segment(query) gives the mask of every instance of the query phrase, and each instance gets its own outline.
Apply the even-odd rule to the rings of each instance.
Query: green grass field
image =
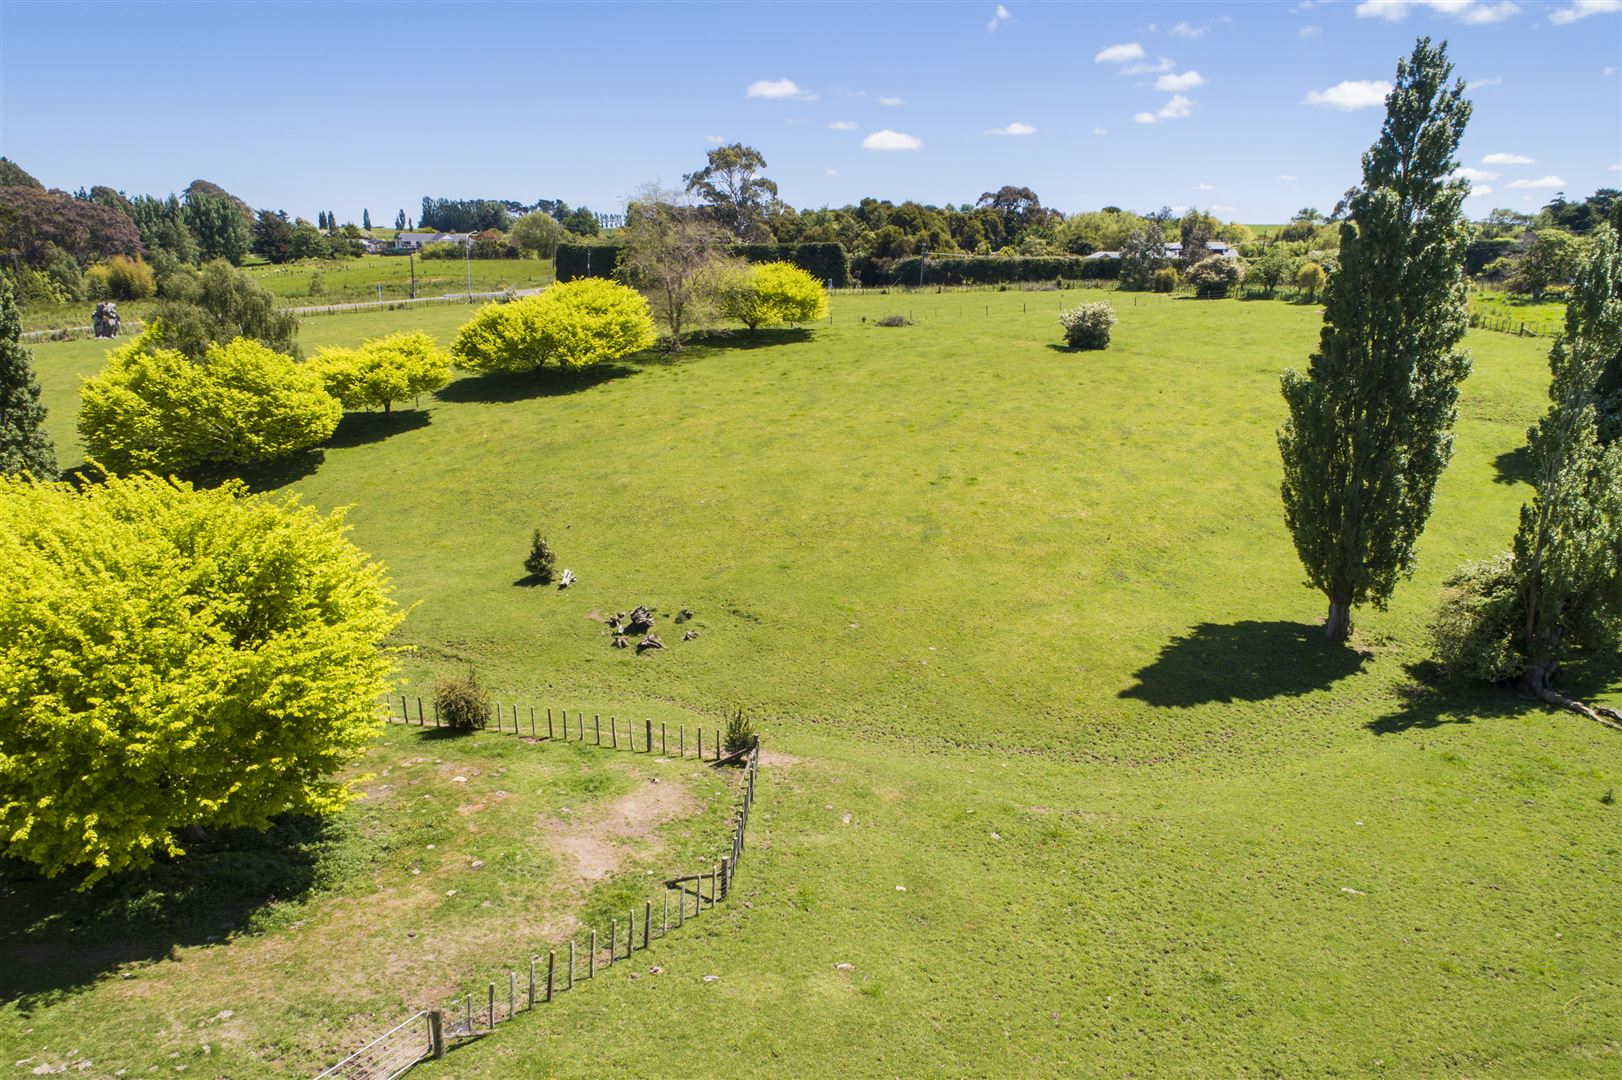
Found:
[[[1530,296],[1519,296],[1500,289],[1479,288],[1472,291],[1470,298],[1471,313],[1484,319],[1511,324],[1518,328],[1524,326],[1527,333],[1554,337],[1563,331],[1566,311],[1564,300],[1546,300],[1540,303],[1533,302]]]
[[[766,767],[734,896],[715,916],[592,986],[453,1054],[423,1076],[674,1075],[1597,1076],[1622,1068],[1622,917],[1616,908],[1621,772],[1614,733],[1502,692],[1449,690],[1429,683],[1425,627],[1445,574],[1508,543],[1522,499],[1523,434],[1545,403],[1547,343],[1474,331],[1454,463],[1442,481],[1417,572],[1386,611],[1361,611],[1352,648],[1320,644],[1323,599],[1305,586],[1278,507],[1278,376],[1314,347],[1320,309],[1304,305],[1113,296],[1121,320],[1107,353],[1059,350],[1058,294],[1007,293],[837,296],[831,321],[808,331],[716,336],[674,358],[653,355],[580,378],[463,377],[417,412],[347,418],[332,448],[255,480],[349,512],[356,542],[387,562],[407,605],[408,683],[473,663],[509,698],[710,726],[734,705],[753,711],[777,760]],[[37,1050],[30,1027],[101,1057],[149,1014],[114,1010],[118,985],[107,972],[25,1012],[7,1003],[0,1040],[19,1059]],[[701,636],[643,656],[610,648],[600,615],[636,605],[693,609]],[[300,335],[306,350],[411,325],[448,339],[465,307],[310,319]],[[100,365],[94,342],[35,347],[58,439],[71,439],[76,378]],[[540,526],[580,582],[568,591],[517,587],[530,530]],[[1582,694],[1622,700],[1615,669],[1573,672]],[[56,1019],[97,1000],[109,1003],[94,1027]],[[235,1075],[194,1056],[191,1075]],[[872,325],[893,312],[916,319],[900,329]]]

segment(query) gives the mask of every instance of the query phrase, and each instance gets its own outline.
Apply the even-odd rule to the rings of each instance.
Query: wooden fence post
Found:
[[[566,983],[566,989],[572,990],[574,985],[575,963],[575,941],[571,938],[569,942],[569,950],[568,973]]]
[[[609,943],[608,965],[611,967],[615,960],[617,949],[617,920],[611,920]]]
[[[428,1027],[431,1050],[431,1054],[434,1059],[443,1059],[445,1052],[445,1045],[443,1029],[443,1011],[435,1009],[428,1013]]]
[[[406,696],[401,694],[402,710],[402,722],[409,723],[410,713]]]
[[[651,728],[651,718],[645,719],[645,744],[644,748],[646,752],[652,753]]]
[[[591,932],[591,943],[590,950],[588,954],[588,979],[594,978],[597,949],[597,933],[594,928]]]
[[[529,964],[528,994],[527,997],[529,1009],[534,1009],[536,1002],[536,957],[532,955]]]
[[[548,955],[547,976],[545,999],[548,1002],[552,1001],[554,991],[555,979],[555,968],[556,954],[555,950],[550,950]]]
[[[611,715],[611,748],[618,749],[617,730],[617,719]]]
[[[487,1025],[489,1029],[493,1030],[495,1026],[495,984],[492,980],[488,985],[487,1018]]]
[[[667,755],[666,723],[661,721],[661,756]]]
[[[644,920],[643,941],[643,947],[645,950],[649,947],[651,931],[651,900],[645,902]]]
[[[728,857],[723,856],[721,863],[720,884],[721,894],[721,898],[725,899],[729,888],[730,878],[730,861]]]
[[[554,738],[552,709],[547,707],[548,731],[548,740]]]
[[[422,699],[419,695],[417,698],[417,707],[419,726],[425,726],[425,719]]]
[[[600,714],[594,714],[594,723],[596,735],[595,740],[595,744],[599,746],[601,745],[600,733]]]
[[[531,705],[529,708],[531,724],[531,732],[532,738],[536,737],[536,720],[535,707]]]

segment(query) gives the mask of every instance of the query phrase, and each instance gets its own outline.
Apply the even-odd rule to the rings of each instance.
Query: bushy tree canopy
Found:
[[[0,187],[0,249],[18,252],[28,265],[40,266],[52,244],[68,252],[82,267],[116,254],[135,256],[142,254],[141,233],[127,214],[85,199],[76,199],[64,191],[25,186]]]
[[[382,569],[349,544],[339,515],[323,516],[294,502],[249,497],[238,484],[207,491],[145,475],[83,487],[0,480],[0,724],[0,853],[35,864],[47,875],[86,868],[84,883],[182,851],[179,833],[190,827],[265,827],[279,812],[333,813],[353,796],[335,774],[360,755],[378,729],[374,702],[386,690],[392,664],[380,643],[398,621]]]
[[[646,300],[632,288],[600,278],[583,278],[550,286],[540,294],[484,307],[459,330],[450,350],[456,365],[473,372],[537,370],[545,366],[577,368],[608,361],[648,348],[655,341],[653,325]]]
[[[513,223],[509,236],[510,243],[523,252],[543,258],[552,258],[566,231],[561,224],[544,212],[537,211],[525,215]]]
[[[686,191],[703,199],[721,225],[740,241],[766,238],[769,234],[764,225],[767,210],[779,192],[777,184],[763,175],[767,163],[759,150],[739,143],[715,147],[708,152],[706,167],[684,177]]]
[[[1190,266],[1185,275],[1187,282],[1195,287],[1198,296],[1205,298],[1219,298],[1227,296],[1231,290],[1239,285],[1244,277],[1244,269],[1239,260],[1221,255],[1210,255]]]
[[[154,323],[157,329],[155,343],[178,351],[194,359],[200,359],[211,345],[241,337],[253,338],[275,351],[297,356],[296,336],[299,323],[294,315],[276,307],[272,293],[258,285],[246,272],[235,269],[221,259],[205,265],[194,286],[185,297],[160,304]]]
[[[163,473],[191,471],[205,466],[253,464],[317,445],[332,436],[343,411],[313,371],[249,338],[209,347],[198,362],[157,343],[161,327],[155,327],[108,355],[107,368],[81,386],[80,433],[90,457],[118,474],[145,469]]]
[[[827,293],[822,283],[805,270],[786,261],[734,266],[722,275],[719,296],[719,308],[722,315],[741,322],[752,332],[759,327],[810,322],[826,317],[828,309]]]
[[[309,361],[329,393],[348,410],[381,407],[386,414],[392,411],[392,403],[443,388],[450,379],[450,356],[423,332],[404,332],[366,341],[357,348],[334,348],[321,350]]]

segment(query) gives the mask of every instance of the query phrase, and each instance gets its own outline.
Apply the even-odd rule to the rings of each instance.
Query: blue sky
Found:
[[[1381,86],[1420,33],[1446,39],[1476,108],[1460,157],[1482,188],[1466,208],[1536,208],[1560,189],[1574,196],[1622,183],[1622,0],[1281,3],[625,4],[39,4],[6,0],[0,4],[0,149],[52,187],[106,183],[132,193],[177,191],[198,176],[216,181],[256,205],[357,220],[363,206],[383,225],[402,207],[414,215],[423,195],[554,198],[611,211],[644,182],[676,183],[717,139],[758,146],[786,200],[799,207],[842,204],[865,196],[959,204],[1006,183],[1029,185],[1056,208],[1199,206],[1245,222],[1278,222],[1305,204],[1327,211],[1357,176],[1359,155],[1378,134]]]

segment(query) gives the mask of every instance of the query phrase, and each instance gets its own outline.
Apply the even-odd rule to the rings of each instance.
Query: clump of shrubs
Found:
[[[1506,552],[1496,558],[1462,566],[1445,581],[1441,604],[1430,629],[1437,658],[1447,678],[1462,682],[1506,683],[1516,680],[1524,673],[1526,664],[1518,630],[1522,614],[1521,593],[1511,554]]]
[[[485,727],[490,711],[490,698],[487,690],[480,681],[475,670],[470,666],[465,675],[442,678],[435,684],[434,699],[439,721],[454,730],[471,731]]]
[[[723,749],[729,755],[749,750],[757,744],[758,738],[753,726],[752,720],[740,709],[734,711],[728,722],[723,738]]]
[[[876,321],[876,325],[882,327],[898,327],[910,325],[912,321],[901,315],[898,314],[885,317]]]
[[[1174,292],[1179,282],[1179,275],[1177,269],[1173,267],[1164,267],[1152,273],[1151,286],[1153,291],[1159,293],[1169,293]]]
[[[105,262],[89,268],[83,275],[84,290],[90,300],[133,300],[151,298],[157,291],[156,278],[152,268],[143,261],[115,254]]]
[[[1066,344],[1073,348],[1084,349],[1103,349],[1108,347],[1110,339],[1110,329],[1118,321],[1111,305],[1105,301],[1082,304],[1060,314],[1059,319],[1064,328]]]
[[[555,566],[555,553],[538,529],[533,532],[530,552],[526,557],[523,565],[530,577],[540,584],[549,584],[553,581]]]
[[[1238,260],[1220,255],[1213,255],[1195,264],[1187,271],[1187,281],[1196,288],[1196,295],[1202,298],[1222,298],[1227,296],[1232,289],[1239,285],[1243,278],[1243,269]]]

